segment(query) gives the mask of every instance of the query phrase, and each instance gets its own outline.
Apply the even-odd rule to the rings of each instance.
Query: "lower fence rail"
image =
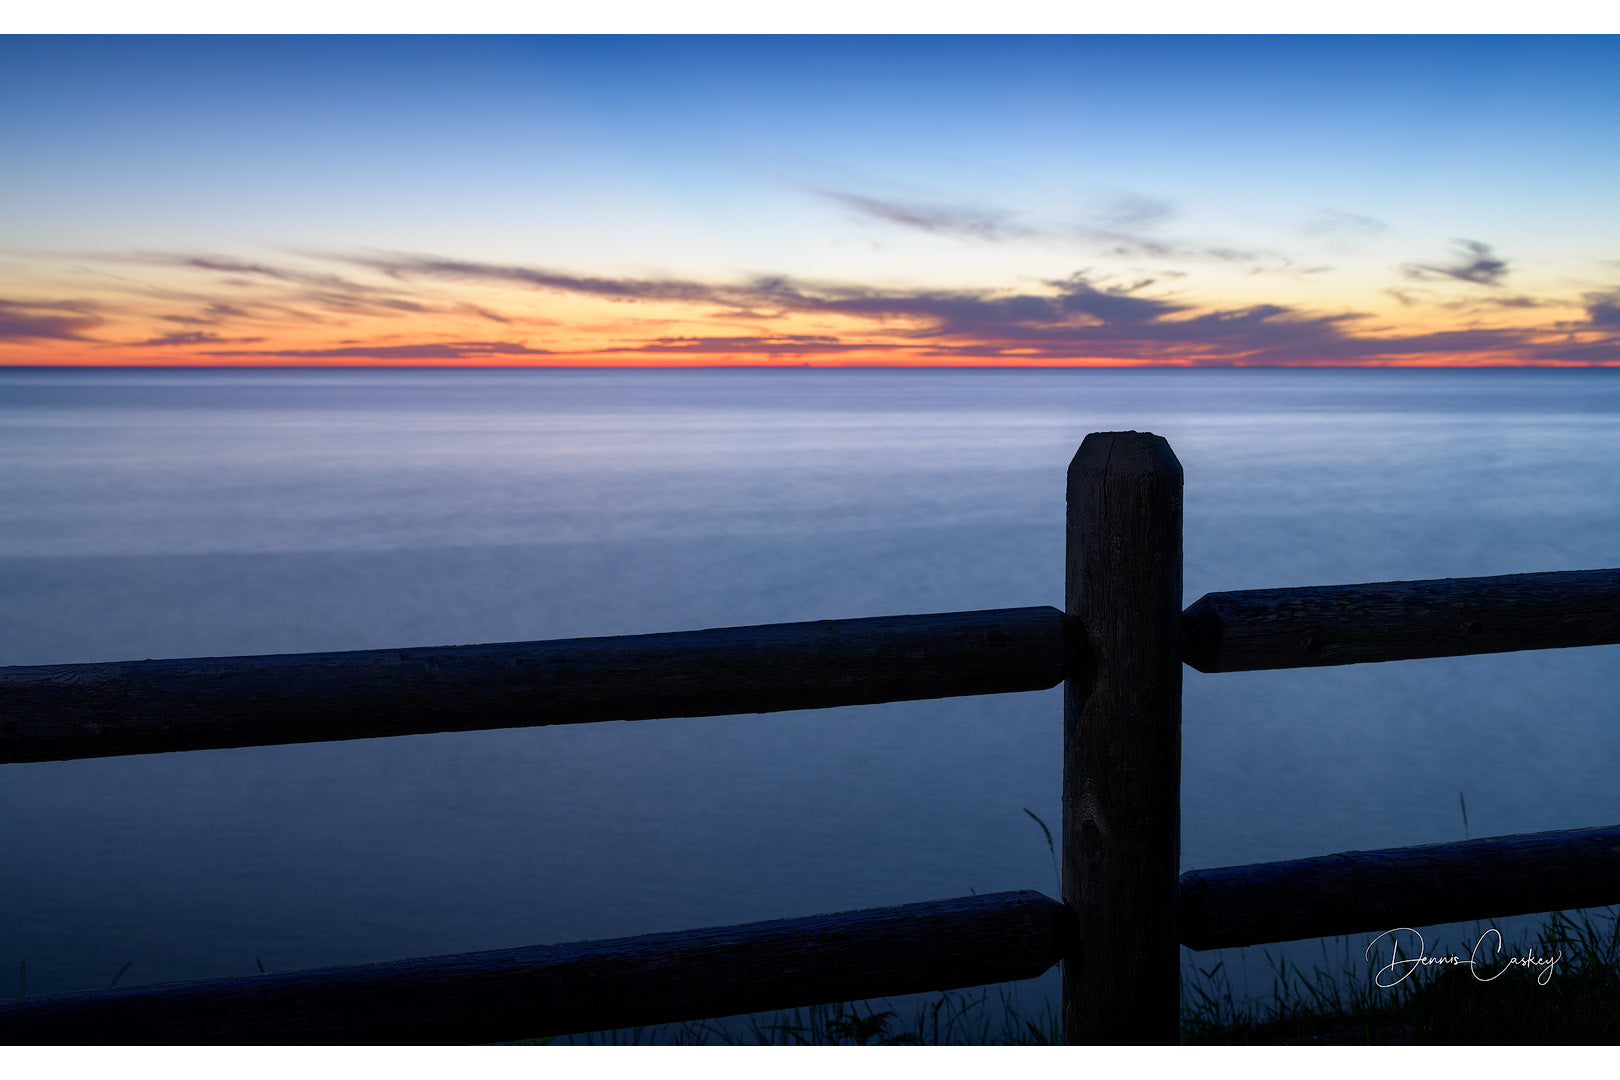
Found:
[[[668,1023],[885,996],[955,989],[1036,977],[1057,963],[1071,934],[1069,909],[1034,891],[1014,891],[899,906],[682,932],[132,988],[43,996],[0,1005],[0,1042],[29,1044],[424,1044],[492,1042]]]
[[[121,989],[51,995],[0,1004],[0,1042],[25,1044],[478,1043],[634,1027],[906,994],[949,990],[1036,977],[1057,964],[1075,937],[1074,915],[1066,906],[1036,891],[1014,891],[899,906],[652,935]],[[1620,903],[1620,831],[1620,825],[1367,851],[1187,872],[1180,877],[1179,940],[1190,949],[1206,950]]]
[[[1203,950],[1610,905],[1620,903],[1620,825],[1578,830],[1542,832],[1370,851],[1355,851],[1310,858],[1186,872],[1181,876],[1179,925],[1182,944]]]

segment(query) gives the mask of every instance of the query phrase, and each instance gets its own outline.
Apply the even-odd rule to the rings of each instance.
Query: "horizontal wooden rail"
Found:
[[[1620,825],[1580,830],[1547,832],[1372,851],[1357,851],[1304,859],[1186,872],[1180,879],[1180,938],[1187,947],[1202,950],[1609,905],[1620,903]]]
[[[1066,617],[1053,607],[1024,608],[755,626],[666,634],[430,648],[0,668],[0,763],[351,739],[509,727],[777,711],[1050,688],[1064,679]]]
[[[1596,570],[1210,593],[1183,612],[1181,653],[1185,662],[1201,672],[1219,672],[1332,665],[1620,643],[1620,569]]]
[[[501,950],[366,965],[57,995],[0,1003],[0,1043],[212,1044],[423,1043],[490,1042],[666,1023],[861,999],[952,989],[1036,977],[1057,962],[1069,931],[1069,911],[1038,892],[1018,891],[812,917],[592,942]]]

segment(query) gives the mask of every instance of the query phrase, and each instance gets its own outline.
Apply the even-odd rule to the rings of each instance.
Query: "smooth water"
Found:
[[[1087,431],[1137,429],[1166,435],[1185,468],[1185,598],[1232,589],[1620,566],[1620,372],[1597,370],[900,371],[896,370],[160,371],[0,371],[0,665],[377,648],[653,632],[742,624],[1062,603],[1064,470]],[[25,961],[29,994],[103,986],[130,959],[122,985],[366,961],[695,927],[1019,888],[1058,893],[1054,862],[1029,811],[1058,821],[1061,695],[1055,691],[810,712],[459,734],[0,767],[0,996]],[[1461,791],[1473,836],[1620,822],[1615,646],[1285,672],[1185,676],[1183,868],[1462,838]]]

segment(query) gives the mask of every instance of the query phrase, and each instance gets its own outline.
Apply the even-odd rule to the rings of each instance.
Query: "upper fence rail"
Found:
[[[1212,593],[1203,597],[1183,612],[1182,657],[1187,664],[1204,673],[1349,664],[1620,643],[1620,569],[1593,570]]]
[[[764,712],[1046,689],[1063,681],[1065,616],[1054,607],[779,624],[664,634],[431,648],[0,668],[0,762],[21,762],[607,721]]]
[[[0,764],[590,722],[766,712],[1047,689],[1078,673],[1064,670],[1087,661],[1077,623],[1053,607],[1027,608],[765,625],[662,634],[481,645],[0,668]],[[1620,643],[1620,569],[1210,593],[1191,605],[1182,615],[1180,657],[1200,672],[1219,672],[1331,665]]]

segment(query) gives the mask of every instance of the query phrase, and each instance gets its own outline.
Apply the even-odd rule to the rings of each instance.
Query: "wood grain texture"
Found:
[[[1179,636],[1182,582],[1182,469],[1166,441],[1157,435],[1130,432],[1088,434],[1069,468],[1066,607],[1076,629],[1071,676],[1065,690],[1063,812],[1063,887],[1065,900],[1078,915],[1075,947],[1064,962],[1064,1038],[1069,1043],[1174,1043],[1178,1040],[1180,975],[1176,925],[1179,834],[1181,669]]]
[[[1620,903],[1620,825],[1580,830],[1547,832],[1372,851],[1355,851],[1304,859],[1187,872],[1181,878],[1181,943],[1202,950],[1483,919]]]
[[[428,1044],[492,1042],[664,1023],[910,993],[945,990],[1034,977],[1058,962],[1070,915],[1063,905],[1036,892],[1018,891],[796,919],[582,943],[500,950],[377,964],[41,997],[0,1003],[0,1042],[30,1044]]]
[[[754,626],[669,634],[394,650],[0,668],[0,762],[38,761],[526,726],[775,711],[1051,688],[1063,679],[1065,619],[1055,608],[1027,608]]]
[[[1620,569],[1593,570],[1212,593],[1196,601],[1183,615],[1183,658],[1198,671],[1215,672],[1317,666],[1620,643]]]

